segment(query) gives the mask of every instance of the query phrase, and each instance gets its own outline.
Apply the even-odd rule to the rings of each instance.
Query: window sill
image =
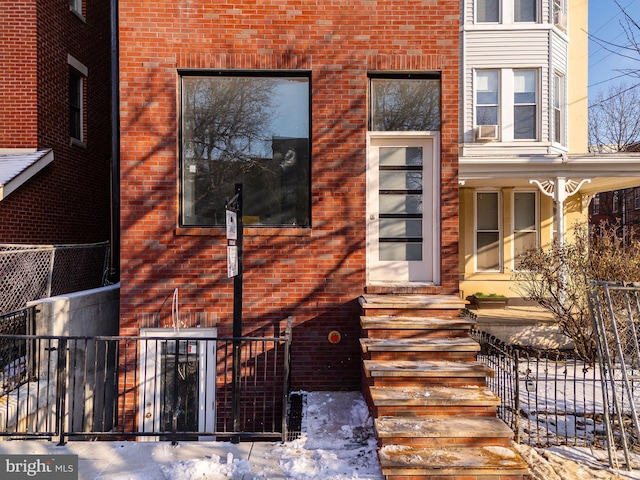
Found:
[[[71,6],[70,7],[70,11],[79,19],[84,23],[87,24],[86,19],[82,14],[82,13],[78,11]]]
[[[86,149],[87,147],[86,143],[83,142],[83,141],[73,138],[71,138],[70,143],[70,145],[75,146]]]
[[[243,232],[244,236],[269,236],[273,237],[282,236],[311,236],[311,227],[244,227]],[[176,236],[205,236],[222,237],[226,238],[226,229],[223,227],[177,227],[174,232]]]

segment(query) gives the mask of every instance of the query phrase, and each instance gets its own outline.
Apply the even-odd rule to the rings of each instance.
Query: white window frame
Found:
[[[540,245],[540,200],[538,191],[534,190],[513,190],[512,195],[511,230],[512,242],[511,253],[514,271],[518,270],[517,257],[521,252],[516,252],[516,234],[523,232],[535,234],[535,246],[537,249]],[[516,218],[519,212],[516,211],[516,194],[534,194],[534,224],[533,228],[516,229]]]
[[[70,131],[70,136],[72,144],[85,145],[86,140],[86,136],[85,132],[86,126],[85,96],[86,92],[86,80],[88,76],[88,68],[78,60],[69,54],[67,61],[69,68],[69,78],[72,72],[76,75],[79,80],[78,84],[79,98],[79,138],[72,136]],[[68,108],[71,109],[71,99],[69,98]],[[68,95],[72,94],[69,90]]]
[[[600,211],[600,198],[599,193],[595,194],[592,200],[592,213],[595,215],[599,215]]]
[[[618,190],[614,190],[612,194],[612,207],[611,209],[612,213],[618,213],[619,211],[620,194]]]
[[[535,19],[533,20],[520,21],[516,21],[515,17],[516,7],[516,2],[523,2],[526,0],[513,0],[513,23],[516,24],[523,23],[527,23],[531,24],[540,22],[540,0],[527,0],[529,1],[533,1],[534,5],[535,13]]]
[[[501,273],[503,270],[503,265],[504,261],[503,256],[503,234],[502,227],[503,209],[502,192],[498,190],[478,190],[474,192],[474,271],[480,273]],[[498,251],[498,267],[495,269],[483,269],[478,266],[478,234],[484,232],[493,232],[497,233]],[[493,194],[497,195],[497,222],[498,228],[495,230],[484,229],[480,230],[478,226],[478,194]]]
[[[553,125],[552,138],[553,142],[561,145],[566,146],[565,120],[566,110],[566,76],[560,72],[554,72],[553,82],[553,103],[552,107],[553,117]]]
[[[482,24],[498,24],[502,23],[502,10],[503,10],[502,6],[503,0],[495,0],[497,3],[497,9],[498,17],[497,21],[482,21],[478,19],[478,13],[480,10],[478,5],[480,1],[491,1],[489,0],[475,0],[474,5],[475,22]]]
[[[474,11],[475,23],[484,25],[499,24],[516,24],[516,25],[537,23],[541,23],[541,7],[542,3],[541,0],[533,0],[535,3],[535,21],[515,21],[515,2],[520,0],[498,0],[498,22],[492,21],[487,22],[478,20],[478,14],[479,10],[478,3],[481,0],[474,0]]]
[[[504,68],[500,69],[486,68],[482,68],[474,69],[473,76],[474,80],[473,101],[473,126],[475,131],[478,126],[477,110],[478,106],[477,97],[478,92],[477,73],[483,71],[487,71],[498,70],[498,139],[503,142],[540,142],[541,134],[540,132],[541,118],[540,89],[540,67],[528,67],[524,68]],[[534,138],[522,139],[515,139],[515,83],[514,76],[516,71],[535,71],[535,103],[520,103],[516,105],[533,105],[535,108],[535,119]]]
[[[498,133],[498,138],[500,138],[501,123],[501,93],[502,73],[502,69],[476,69],[474,72],[474,93],[473,91],[474,99],[474,128],[476,128],[480,125],[487,125],[487,123],[481,122],[479,121],[478,108],[483,107],[495,107],[497,110],[496,118]],[[478,99],[478,95],[482,86],[479,80],[479,74],[482,72],[496,72],[497,76],[497,101],[495,104],[485,103],[479,103]]]
[[[567,15],[567,4],[566,0],[552,0],[552,17],[550,21],[554,26],[566,32],[568,26]]]
[[[83,6],[84,0],[69,0],[69,7],[70,11],[74,13],[77,16],[83,21],[86,22],[85,15],[84,17],[83,10]]]

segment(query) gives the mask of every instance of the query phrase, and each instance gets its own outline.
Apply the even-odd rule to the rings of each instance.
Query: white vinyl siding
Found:
[[[475,111],[474,72],[480,69],[539,69],[538,82],[538,141],[551,144],[552,136],[551,108],[552,100],[550,85],[554,71],[566,72],[567,52],[567,40],[548,29],[540,29],[497,31],[464,31],[463,50],[465,54],[463,65],[464,72],[463,106],[462,104],[463,120],[461,125],[465,143],[473,143],[475,139]],[[485,144],[485,150],[494,146]],[[524,50],[528,55],[521,55]],[[550,37],[553,41],[550,46]],[[508,138],[503,138],[503,143]],[[541,143],[540,148],[545,148]]]

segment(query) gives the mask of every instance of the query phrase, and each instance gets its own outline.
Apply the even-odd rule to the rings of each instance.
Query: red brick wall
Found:
[[[110,160],[111,154],[110,93],[110,16],[109,1],[84,1],[86,23],[71,12],[67,1],[32,0],[19,3],[19,8],[14,12],[14,2],[2,2],[0,6],[0,42],[3,58],[7,57],[12,67],[7,68],[3,60],[2,76],[14,78],[10,83],[0,79],[0,148],[53,148],[55,159],[52,163],[19,189],[0,202],[0,243],[78,243],[110,240]],[[68,94],[68,53],[88,67],[84,105],[86,109],[85,125],[86,141],[84,146],[71,145],[69,133]],[[3,40],[7,34],[13,40],[6,49]]]
[[[360,385],[358,298],[364,291],[366,259],[365,244],[366,142],[367,120],[367,73],[374,71],[442,71],[443,94],[441,151],[442,283],[433,293],[457,293],[458,192],[457,188],[459,1],[412,0],[292,1],[279,0],[211,2],[162,0],[151,2],[121,0],[120,5],[122,248],[121,333],[137,334],[141,313],[168,311],[174,289],[179,288],[180,308],[185,312],[216,312],[220,334],[230,334],[233,308],[233,284],[226,276],[226,238],[220,229],[178,229],[177,68],[220,69],[300,69],[312,71],[312,228],[245,229],[244,320],[245,334],[292,315],[295,319],[293,351],[293,388],[316,389],[355,389]],[[334,329],[343,335],[338,345],[328,343],[327,334]]]
[[[35,27],[36,9],[36,0],[23,0],[12,2],[0,2],[0,66],[0,126],[0,147],[29,148],[35,145],[37,129],[36,94],[36,31]]]

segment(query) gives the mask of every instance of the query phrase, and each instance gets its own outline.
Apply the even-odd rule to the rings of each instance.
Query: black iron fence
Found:
[[[490,388],[500,396],[502,404],[498,409],[498,415],[514,430],[516,442],[538,447],[558,445],[585,446],[589,445],[604,446],[606,440],[603,421],[604,410],[599,367],[582,362],[569,351],[539,350],[506,344],[490,334],[480,331],[473,331],[472,336],[481,344],[481,351],[477,359],[494,369],[494,376],[486,378]]]
[[[289,382],[291,327],[290,322],[282,336],[226,338],[198,334],[197,329],[189,329],[165,335],[130,337],[72,337],[0,334],[0,345],[21,345],[27,342],[32,346],[26,353],[33,372],[24,383],[0,397],[0,436],[12,438],[56,438],[62,443],[73,436],[88,439],[191,440],[211,438],[236,440],[262,438],[287,439],[286,413]],[[234,398],[232,384],[232,351],[234,342],[241,344],[239,398]],[[233,419],[234,402],[237,402],[237,419]]]
[[[29,362],[29,350],[32,345],[26,340],[14,341],[16,340],[7,340],[0,338],[0,397],[20,386],[33,374],[33,370],[32,366]],[[35,307],[7,313],[0,314],[0,335],[26,335],[33,332],[35,321]]]

